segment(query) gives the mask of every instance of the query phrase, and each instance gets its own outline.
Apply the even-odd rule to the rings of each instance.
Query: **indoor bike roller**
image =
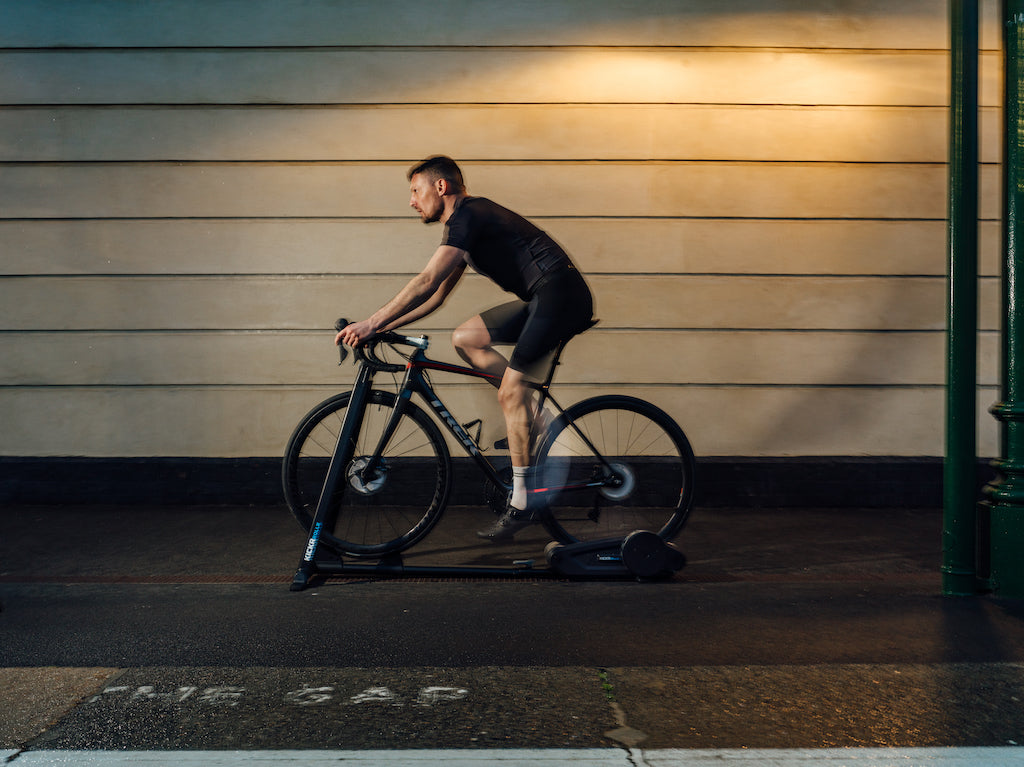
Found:
[[[563,409],[549,390],[561,349],[556,350],[546,381],[536,385],[539,412],[550,402],[555,417],[537,439],[532,459],[542,510],[539,521],[555,539],[545,549],[547,567],[534,568],[532,561],[516,561],[511,567],[407,566],[400,554],[423,539],[443,515],[452,487],[452,460],[441,427],[448,431],[487,480],[488,503],[495,514],[503,513],[511,488],[510,472],[487,457],[469,431],[477,422],[461,425],[442,402],[428,377],[434,371],[494,381],[490,374],[426,357],[429,339],[384,332],[352,351],[358,365],[354,388],[321,402],[302,419],[289,440],[282,466],[283,491],[290,510],[309,535],[291,590],[303,590],[315,574],[442,575],[654,579],[669,576],[685,566],[685,556],[670,542],[685,526],[693,496],[694,456],[684,432],[664,411],[641,399],[617,395],[595,396]],[[374,388],[374,376],[380,373],[404,376],[396,391]],[[382,344],[400,356],[401,362],[391,362],[378,355]],[[436,422],[411,400],[414,393],[436,417]],[[317,557],[325,549],[332,558]],[[339,331],[349,323],[338,320]]]

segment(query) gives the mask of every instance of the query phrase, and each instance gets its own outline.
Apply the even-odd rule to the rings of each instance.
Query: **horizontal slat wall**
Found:
[[[0,46],[21,48],[70,47],[247,47],[256,46],[513,45],[720,46],[841,48],[942,49],[948,45],[946,16],[937,0],[858,0],[854,2],[809,2],[802,0],[707,0],[633,0],[629,3],[564,0],[554,3],[543,0],[473,0],[473,13],[466,13],[467,3],[416,4],[403,0],[376,0],[372,3],[304,0],[282,12],[280,0],[178,0],[154,3],[107,0],[13,0],[0,4]],[[997,4],[982,2],[982,41],[990,49],[999,45]]]
[[[350,275],[341,277],[237,276],[223,285],[204,276],[131,277],[103,276],[70,278],[34,277],[7,278],[0,283],[0,317],[7,328],[25,331],[39,329],[200,330],[214,328],[241,330],[303,329],[317,326],[317,320],[339,310],[358,317],[370,315],[380,304],[378,296],[396,293],[404,279],[391,276]],[[588,281],[596,297],[601,329],[770,329],[891,331],[898,330],[943,330],[945,323],[942,301],[946,289],[941,279],[929,277],[868,277],[729,275],[624,275],[591,275]],[[486,279],[475,277],[466,279],[441,310],[418,325],[425,328],[452,328],[466,318],[504,299],[505,295]],[[984,280],[982,320],[987,330],[997,329],[998,287],[994,280]]]
[[[821,334],[798,331],[752,330],[746,332],[698,330],[682,333],[672,330],[617,330],[586,334],[567,349],[557,380],[564,384],[614,386],[621,383],[623,369],[629,370],[630,382],[646,385],[703,386],[729,382],[742,385],[851,386],[931,386],[943,376],[941,335],[914,331],[877,335],[839,330],[828,335],[833,354],[821,355]],[[7,361],[0,385],[43,386],[55,379],[74,386],[217,386],[229,376],[238,385],[292,386],[297,380],[324,387],[354,380],[354,365],[338,368],[331,342],[324,334],[300,330],[293,333],[214,331],[186,333],[106,331],[35,333],[29,342],[16,334],[0,336],[0,356]],[[979,350],[987,372],[981,384],[996,385],[991,375],[997,356],[996,334],[985,333]],[[454,352],[441,346],[436,357],[444,361],[459,362]],[[451,386],[456,379],[435,378],[436,386]],[[656,345],[658,354],[650,354],[649,346]],[[267,359],[280,362],[268,368]]]
[[[459,146],[465,158],[522,159],[560,161],[641,159],[729,161],[936,162],[946,150],[947,109],[930,105],[911,110],[872,106],[831,106],[602,104],[486,105],[339,106],[135,107],[30,107],[0,111],[0,160],[58,162],[248,161],[271,158],[277,161],[315,161],[339,157],[385,160],[414,153],[426,143],[446,144],[453,133],[464,134]],[[999,162],[999,109],[988,106],[980,112],[984,161]],[[74,133],[74,145],[61,139]]]
[[[653,399],[679,419],[702,456],[935,455],[942,453],[948,35],[945,2],[648,0],[629,3],[560,0],[431,4],[175,0],[166,3],[0,1],[0,447],[0,455],[171,456],[278,455],[300,414],[352,377],[352,367],[338,368],[328,329],[336,316],[371,312],[419,269],[441,235],[409,216],[404,171],[413,160],[441,151],[462,159],[471,188],[533,217],[569,248],[595,288],[601,325],[571,345],[559,375],[566,401],[599,392],[626,391]],[[982,109],[982,319],[979,426],[983,453],[996,453],[996,427],[985,409],[995,397],[999,212],[999,68],[997,3],[983,3]],[[463,318],[504,298],[489,282],[471,275],[439,314],[423,322],[441,359],[453,359],[446,333]],[[491,433],[500,421],[490,390],[444,382],[458,415],[485,414]]]
[[[378,260],[361,258],[366,242],[386,257],[390,272],[413,274],[423,265],[424,229],[418,220],[361,219],[329,220],[204,219],[200,220],[94,220],[0,221],[0,274],[15,275],[166,274],[335,274],[342,263],[347,274],[379,273]],[[574,258],[590,273],[621,271],[626,253],[631,273],[849,275],[944,275],[945,263],[934,255],[945,247],[946,225],[942,220],[638,219],[610,217],[601,219],[544,218],[541,223],[559,240],[573,244]],[[999,270],[999,224],[986,220],[979,226],[982,274],[994,278]]]
[[[5,394],[5,431],[18,436],[25,455],[53,455],[53,434],[58,433],[66,453],[79,450],[88,455],[150,455],[154,444],[160,445],[164,455],[188,455],[199,440],[213,456],[248,457],[255,452],[276,456],[299,418],[327,393],[323,388],[237,386],[205,387],[93,387],[76,390],[71,398],[65,389],[20,387]],[[628,393],[650,401],[676,415],[684,414],[686,431],[699,436],[702,455],[756,455],[768,443],[782,455],[843,455],[851,443],[868,446],[883,440],[889,455],[914,455],[922,442],[933,438],[935,414],[941,412],[944,396],[940,388],[824,387],[681,387],[632,385]],[[487,418],[483,442],[496,438],[499,414],[492,393],[476,389],[454,393],[455,416]],[[608,386],[567,386],[560,388],[558,395],[566,403],[611,390]],[[979,427],[991,417],[980,408]],[[981,396],[979,406],[991,401]],[[879,455],[865,449],[862,455]]]
[[[948,57],[941,51],[790,51],[623,48],[525,48],[504,46],[485,49],[471,47],[245,51],[212,50],[0,52],[0,68],[6,72],[0,83],[0,102],[15,104],[300,104],[523,103],[553,102],[794,104],[940,106],[949,98],[943,87]],[[999,57],[990,53],[982,57],[981,103],[999,104]]]
[[[479,185],[530,217],[567,216],[803,218],[941,219],[945,204],[945,167],[940,164],[692,162],[651,162],[465,164],[464,171]],[[9,200],[5,213],[16,218],[86,218],[305,217],[402,217],[408,205],[403,169],[385,164],[331,163],[317,164],[156,164],[14,165],[4,169],[0,190]],[[989,218],[998,214],[998,171],[987,167],[982,179],[982,214]]]

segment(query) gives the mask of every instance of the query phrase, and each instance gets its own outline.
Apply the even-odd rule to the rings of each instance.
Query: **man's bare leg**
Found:
[[[508,366],[508,360],[493,348],[490,333],[481,317],[477,315],[464,323],[453,332],[452,341],[460,357],[476,370],[489,373],[494,377],[487,381],[497,388],[502,387]],[[513,402],[526,402],[529,406],[529,418],[527,436],[532,436],[529,431],[538,415],[533,391],[527,386],[524,391],[512,395]],[[525,456],[524,460],[528,461],[530,446],[528,442],[525,447]],[[512,452],[509,444],[513,465],[520,465],[516,462],[516,453]],[[518,390],[522,385],[522,373],[520,379],[515,385]]]
[[[495,387],[499,387],[508,365],[507,359],[493,348],[490,332],[478,314],[464,323],[453,331],[452,340],[453,344],[460,357],[476,370],[488,373],[495,377],[489,380]]]
[[[532,401],[533,391],[526,385],[524,374],[509,367],[505,373],[498,391],[498,400],[504,415],[509,442],[510,457],[514,466],[528,466],[530,462],[530,436],[534,413]]]
[[[475,316],[456,329],[453,334],[453,344],[461,357],[475,369],[492,374],[496,378],[490,382],[498,388],[498,400],[504,415],[509,444],[510,457],[514,467],[528,467],[530,457],[530,430],[533,422],[532,389],[526,385],[524,374],[509,367],[506,358],[493,349],[490,333],[480,316]],[[526,506],[515,506],[522,509]]]
[[[492,526],[477,533],[481,537],[493,540],[509,540],[521,529],[534,522],[534,512],[529,501],[530,435],[533,418],[532,389],[527,385],[524,374],[510,367],[505,370],[498,392],[498,399],[505,417],[513,475],[513,487],[508,509]]]
[[[481,537],[493,539],[508,539],[529,522],[528,484],[527,479],[530,463],[530,440],[534,414],[533,391],[526,383],[524,374],[509,367],[505,357],[493,349],[490,333],[480,316],[475,316],[461,325],[453,334],[453,344],[461,357],[474,368],[492,374],[491,383],[498,387],[498,400],[504,416],[513,471],[513,491],[509,511],[491,528],[480,533]],[[527,513],[518,518],[514,515],[516,510]]]

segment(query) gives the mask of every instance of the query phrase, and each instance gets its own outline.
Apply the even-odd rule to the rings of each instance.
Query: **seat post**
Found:
[[[551,362],[549,371],[544,383],[541,387],[541,391],[547,391],[552,383],[555,371],[560,362],[560,356],[568,342],[574,338],[598,324],[599,320],[595,318],[590,320],[588,324],[580,332],[565,340],[560,342],[556,348]]]
[[[549,371],[541,388],[545,391],[550,388],[556,369],[560,363],[560,356],[567,342],[563,341],[557,347],[553,356],[549,369]]]

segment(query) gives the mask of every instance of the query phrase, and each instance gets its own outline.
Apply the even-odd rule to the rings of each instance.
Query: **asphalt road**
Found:
[[[1019,601],[945,599],[934,592],[935,583],[677,583],[655,584],[618,583],[350,581],[326,584],[295,595],[282,584],[4,584],[0,658],[5,666],[143,666],[172,665],[294,667],[339,665],[349,667],[610,666],[777,665],[782,664],[1024,662],[1024,608]]]
[[[717,511],[695,519],[680,541],[691,564],[666,583],[578,582],[525,577],[511,580],[345,577],[322,580],[302,593],[287,590],[303,544],[301,531],[274,509],[26,509],[0,512],[0,748],[29,765],[31,755],[122,752],[139,750],[406,749],[716,749],[876,747],[1010,747],[1012,764],[1024,735],[1024,601],[983,596],[953,599],[940,595],[936,511]],[[531,540],[505,548],[471,542],[466,524],[433,533],[416,562],[479,564],[509,561],[544,543]]]

